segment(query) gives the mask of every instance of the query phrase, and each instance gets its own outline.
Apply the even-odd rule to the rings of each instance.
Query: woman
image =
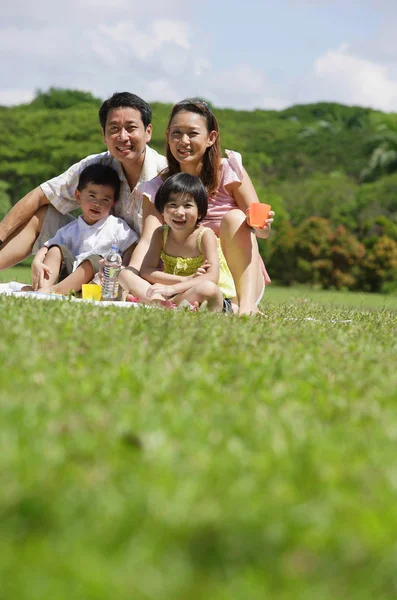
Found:
[[[137,249],[140,257],[149,246],[153,231],[162,224],[161,215],[155,210],[154,203],[155,194],[164,180],[178,172],[185,172],[200,177],[207,190],[208,196],[208,213],[202,224],[211,228],[220,239],[223,251],[235,281],[237,296],[234,300],[235,310],[242,314],[255,314],[264,291],[264,287],[270,280],[259,254],[256,237],[268,238],[274,214],[272,211],[263,229],[252,229],[247,225],[246,212],[251,203],[259,201],[253,185],[241,162],[241,156],[237,153],[227,151],[227,158],[222,158],[220,148],[219,125],[209,106],[201,100],[189,99],[178,103],[173,107],[166,132],[168,168],[159,176],[148,182],[141,184],[139,190],[143,195],[143,218],[144,228]],[[124,270],[120,277],[121,285],[139,297],[146,286],[142,286],[131,271]],[[135,250],[131,263],[134,267]]]

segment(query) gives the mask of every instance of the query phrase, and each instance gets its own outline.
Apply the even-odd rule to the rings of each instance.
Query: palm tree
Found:
[[[374,181],[384,175],[397,171],[397,131],[389,128],[385,125],[377,127],[379,132],[369,141],[370,158],[367,167],[363,169],[360,175],[361,180],[365,182]]]

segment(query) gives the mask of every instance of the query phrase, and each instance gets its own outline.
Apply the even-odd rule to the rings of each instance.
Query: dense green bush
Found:
[[[344,224],[352,229],[356,227],[357,203],[356,197],[358,186],[356,182],[342,173],[338,172],[331,173],[315,173],[309,177],[295,182],[287,180],[272,184],[269,189],[280,195],[293,225],[297,226],[305,219],[313,216],[327,218],[334,224]]]
[[[10,197],[8,193],[9,186],[10,185],[5,182],[0,180],[0,219],[2,219],[7,213],[10,209],[11,208],[11,204]]]
[[[99,98],[95,98],[90,92],[78,90],[71,90],[51,87],[47,92],[39,90],[36,93],[35,99],[31,102],[31,106],[39,108],[54,109],[63,109],[72,107],[79,104],[90,104],[99,108],[102,102]]]
[[[361,282],[362,289],[375,292],[386,292],[397,291],[397,242],[384,234],[376,240],[371,249],[368,249],[365,257],[362,263]]]
[[[397,224],[397,173],[384,177],[376,182],[364,184],[359,187],[356,196],[356,214],[359,227],[363,227],[368,220],[375,219],[380,216],[384,216]]]
[[[341,288],[354,289],[358,286],[360,275],[360,264],[365,254],[365,249],[355,236],[342,225],[333,228],[328,220],[316,217],[310,217],[297,227],[295,240],[294,251],[297,257],[296,280],[303,283],[314,283],[326,288],[343,289]]]
[[[298,227],[294,227],[289,223],[285,223],[271,240],[271,251],[268,263],[274,279],[286,285],[296,282],[313,284],[328,289],[361,289],[373,292],[390,292],[397,291],[397,242],[386,235],[367,239],[367,245],[359,241],[355,235],[342,225],[333,227],[327,219],[311,217],[302,222]]]

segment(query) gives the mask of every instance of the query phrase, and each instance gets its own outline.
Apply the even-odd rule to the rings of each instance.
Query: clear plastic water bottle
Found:
[[[117,245],[113,244],[110,251],[105,258],[103,269],[102,286],[102,300],[113,300],[117,299],[119,286],[118,277],[121,269],[122,259]]]

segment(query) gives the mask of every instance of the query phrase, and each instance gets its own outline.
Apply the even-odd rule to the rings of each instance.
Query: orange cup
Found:
[[[262,203],[252,203],[246,212],[249,226],[257,228],[262,228],[266,225],[266,221],[269,217],[269,213],[271,209],[271,205],[266,204]]]

